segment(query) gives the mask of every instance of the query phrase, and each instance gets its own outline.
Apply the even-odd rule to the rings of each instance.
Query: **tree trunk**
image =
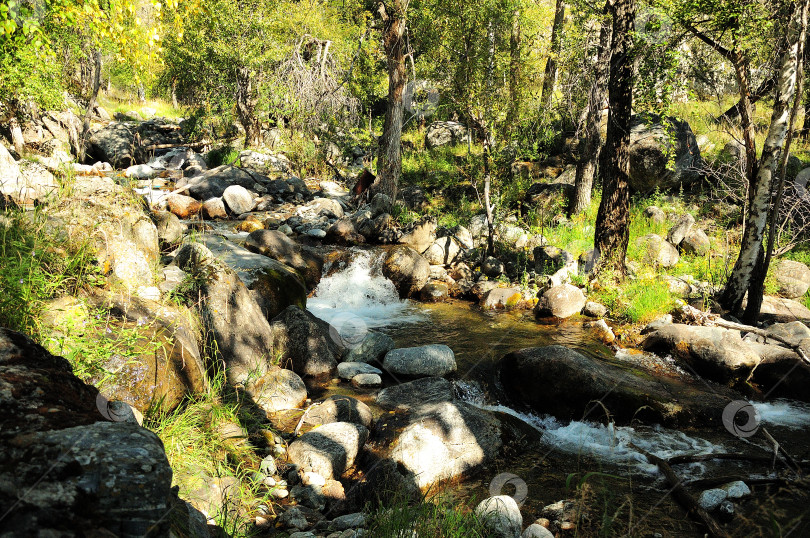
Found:
[[[773,90],[776,81],[775,77],[770,77],[761,83],[755,92],[748,97],[751,106],[754,104]],[[718,123],[727,122],[731,122],[740,116],[744,105],[741,99],[735,104],[714,120]]]
[[[612,22],[609,18],[605,18],[602,23],[600,31],[598,55],[588,100],[586,122],[584,133],[579,145],[579,160],[576,171],[574,196],[569,202],[568,215],[574,215],[585,211],[591,203],[591,196],[594,177],[601,150],[601,140],[600,127],[603,114],[602,110],[607,88],[608,68],[610,62],[611,50]]]
[[[748,209],[739,257],[729,278],[720,300],[722,306],[733,313],[739,312],[744,296],[754,282],[754,278],[764,279],[764,261],[763,236],[769,213],[772,189],[772,182],[780,154],[783,148],[789,124],[791,101],[795,93],[798,80],[797,66],[800,62],[799,54],[801,38],[806,26],[806,8],[808,0],[796,5],[787,30],[788,38],[788,46],[780,65],[771,121],[758,166],[746,165],[756,172],[749,186]],[[749,303],[753,303],[745,312],[746,321],[758,316],[762,298],[760,291],[759,298],[750,293]]]
[[[377,178],[371,188],[372,193],[381,192],[390,197],[393,203],[396,196],[398,183],[401,173],[401,145],[403,102],[403,94],[407,79],[407,72],[404,50],[404,35],[406,27],[406,12],[409,0],[393,0],[391,12],[382,2],[377,6],[384,25],[383,42],[387,61],[389,85],[387,105],[382,136],[380,140],[380,153],[378,159],[378,173]]]
[[[12,142],[17,153],[20,158],[23,154],[25,143],[21,127],[17,118],[13,113],[9,120],[9,125],[11,132]]]
[[[519,120],[520,106],[519,88],[521,72],[521,52],[520,48],[521,42],[520,9],[515,9],[512,14],[512,24],[510,38],[509,88],[509,106],[506,121],[508,131],[514,131],[515,123]]]
[[[613,25],[609,81],[609,109],[607,135],[604,152],[603,192],[595,227],[595,250],[599,271],[614,269],[622,276],[626,273],[625,260],[629,237],[629,152],[634,64],[631,54],[635,17],[635,0],[616,0],[609,4],[613,17]]]
[[[555,11],[555,16],[552,28],[550,53],[546,64],[542,90],[541,103],[542,108],[546,111],[550,107],[557,76],[557,61],[561,48],[561,43],[565,14],[565,5],[563,0],[556,0]]]
[[[102,65],[102,55],[100,49],[94,52],[94,73],[92,90],[85,113],[83,121],[82,129],[77,156],[80,163],[84,161],[87,143],[86,141],[90,126],[92,114],[96,107],[97,99],[100,89]]]
[[[256,147],[260,145],[261,139],[261,134],[260,123],[257,116],[256,111],[258,100],[251,70],[245,66],[240,66],[237,71],[237,88],[236,101],[237,111],[240,122],[245,130],[245,147]]]
[[[171,93],[172,105],[174,109],[178,109],[178,103],[176,87],[177,87],[177,81],[175,78],[173,81],[172,79],[171,89]]]

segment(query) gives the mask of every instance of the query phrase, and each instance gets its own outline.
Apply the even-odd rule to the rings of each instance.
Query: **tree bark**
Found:
[[[514,130],[515,124],[518,120],[520,111],[520,94],[519,89],[521,73],[521,36],[520,13],[520,9],[515,9],[512,14],[512,21],[510,37],[509,87],[509,106],[506,119],[507,127],[510,131]]]
[[[634,63],[631,54],[635,17],[635,0],[614,0],[608,4],[613,15],[609,83],[609,111],[604,160],[603,192],[595,226],[595,253],[598,260],[598,272],[613,268],[622,276],[626,273],[625,260],[629,237],[629,172],[630,166],[629,153]]]
[[[261,139],[261,134],[260,123],[256,111],[258,100],[251,71],[247,66],[242,66],[237,69],[237,84],[236,101],[237,111],[240,122],[245,130],[245,147],[256,147],[260,145]]]
[[[797,4],[795,9],[799,18],[799,27],[795,45],[791,43],[785,59],[790,60],[787,64],[783,62],[780,77],[784,75],[786,69],[791,70],[794,74],[793,90],[790,96],[783,99],[784,105],[789,108],[789,119],[785,135],[786,139],[783,143],[784,147],[780,146],[777,152],[779,156],[778,171],[778,183],[775,198],[772,186],[770,199],[774,199],[768,220],[770,233],[768,237],[767,246],[764,251],[764,259],[754,272],[748,294],[748,299],[743,318],[748,324],[754,324],[759,316],[763,299],[765,281],[772,257],[776,233],[776,224],[784,192],[785,174],[794,129],[803,91],[803,84],[804,54],[806,39],[808,0]],[[783,97],[777,93],[777,103]],[[794,101],[792,107],[788,104],[791,99]],[[774,172],[778,168],[774,164]]]
[[[390,8],[383,2],[378,3],[378,10],[384,26],[383,43],[387,61],[389,86],[387,105],[382,136],[380,140],[380,153],[378,157],[378,175],[370,190],[374,193],[381,192],[390,197],[393,203],[396,197],[397,188],[401,172],[401,143],[404,88],[407,82],[407,70],[405,60],[404,36],[406,27],[406,13],[409,0],[393,0]]]
[[[561,48],[562,35],[565,16],[565,5],[564,0],[556,0],[555,9],[555,16],[552,28],[550,52],[546,64],[541,97],[541,106],[545,111],[550,107],[557,76],[557,61]]]
[[[796,6],[787,30],[789,44],[780,66],[771,122],[758,166],[748,161],[745,167],[752,172],[749,190],[748,208],[741,246],[740,253],[720,299],[720,304],[726,309],[737,315],[745,295],[751,285],[757,269],[761,271],[764,260],[763,237],[769,213],[773,177],[787,133],[790,113],[790,106],[798,80],[797,66],[800,60],[798,54],[800,43],[800,36],[803,32],[805,7],[808,0],[804,0],[801,4]],[[751,309],[746,311],[746,318],[758,313],[761,302],[760,296],[760,305],[753,305]],[[756,301],[755,296],[748,299]],[[764,278],[764,274],[760,274],[760,278]]]
[[[598,55],[588,100],[585,130],[579,144],[579,159],[576,170],[574,195],[569,202],[568,215],[574,215],[585,211],[591,203],[591,196],[594,177],[602,146],[600,127],[603,115],[603,105],[607,88],[608,69],[611,53],[612,20],[605,18],[602,23],[600,31]]]
[[[775,77],[770,77],[761,83],[755,92],[749,96],[750,105],[754,104],[773,90],[776,82]],[[731,122],[740,116],[744,105],[741,98],[741,100],[727,110],[715,119],[716,123]]]
[[[100,49],[94,52],[94,73],[92,90],[85,113],[83,120],[82,131],[77,150],[78,150],[77,156],[80,163],[84,161],[87,143],[86,140],[89,132],[92,114],[96,107],[98,95],[100,90],[102,65],[102,55]]]

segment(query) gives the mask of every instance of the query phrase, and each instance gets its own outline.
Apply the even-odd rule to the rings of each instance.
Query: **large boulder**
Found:
[[[268,414],[272,414],[287,410],[299,408],[307,398],[307,392],[305,384],[297,374],[291,371],[277,367],[272,367],[263,375],[256,379],[249,379],[245,386],[246,391],[257,405]]]
[[[687,213],[680,217],[676,223],[669,229],[667,236],[667,241],[674,246],[679,246],[684,239],[689,235],[695,223],[694,217],[691,214]]]
[[[783,259],[778,262],[773,273],[773,275],[779,286],[779,294],[789,299],[794,299],[804,296],[810,286],[810,269],[804,264],[797,261]]]
[[[423,255],[430,265],[451,265],[461,253],[461,247],[457,241],[451,236],[445,236],[436,240],[428,249],[424,251]]]
[[[275,352],[282,356],[282,361],[290,361],[291,369],[302,376],[317,376],[331,374],[345,353],[345,348],[339,343],[340,339],[335,329],[326,322],[316,317],[309,312],[293,305],[288,307],[272,321],[273,338]]]
[[[344,359],[345,361],[369,363],[382,361],[385,355],[395,347],[393,339],[389,336],[374,330],[368,330],[361,341],[349,349]]]
[[[401,375],[415,377],[444,376],[457,370],[454,353],[448,346],[441,344],[432,344],[416,347],[393,349],[386,354],[382,364],[386,371],[395,376]]]
[[[763,321],[767,321],[788,322],[796,320],[801,320],[810,321],[810,310],[798,301],[786,298],[769,296],[764,296],[760,311],[759,319]],[[747,301],[747,296],[743,303],[743,308],[745,308]]]
[[[268,361],[274,357],[274,334],[266,317],[250,290],[245,285],[235,271],[216,258],[212,252],[202,244],[192,243],[182,246],[176,257],[177,265],[184,271],[195,276],[201,300],[198,306],[207,336],[211,341],[215,359],[225,364],[228,382],[241,385],[250,377],[259,378],[268,371]]]
[[[420,220],[414,223],[404,231],[398,242],[411,247],[420,253],[429,248],[436,240],[436,229],[437,225],[435,219],[428,217]]]
[[[187,226],[181,222],[177,216],[171,212],[165,211],[156,211],[151,214],[155,223],[158,237],[162,244],[173,245],[179,243],[182,239],[185,233]]]
[[[306,305],[307,289],[297,272],[293,269],[276,260],[248,250],[233,243],[220,236],[206,235],[198,238],[219,260],[234,270],[242,281],[250,290],[268,320],[272,319],[289,306],[294,305],[304,309]]]
[[[425,137],[425,144],[428,149],[439,147],[450,144],[457,144],[463,141],[467,134],[467,130],[465,126],[457,122],[451,121],[436,121],[427,126]]]
[[[354,465],[354,461],[368,438],[368,429],[361,425],[344,422],[337,422],[324,425],[311,432],[306,433],[289,445],[288,455],[291,462],[298,465],[300,472],[314,472],[327,479],[339,479],[345,471]]]
[[[383,389],[377,395],[377,404],[385,408],[408,411],[424,404],[451,401],[455,399],[453,386],[451,382],[441,377],[424,377],[409,382],[397,384]]]
[[[730,390],[719,385],[706,388],[702,383],[661,376],[657,373],[626,363],[610,363],[586,356],[565,346],[553,345],[537,348],[524,349],[505,355],[500,364],[500,380],[511,399],[540,413],[548,413],[564,420],[598,420],[607,408],[612,419],[621,424],[628,424],[633,420],[679,427],[699,425],[721,425],[721,412],[729,400],[741,398]]]
[[[213,198],[221,198],[229,186],[236,185],[249,189],[253,188],[256,181],[256,177],[263,178],[255,173],[251,174],[233,166],[223,165],[206,171],[200,175],[188,179],[186,183],[190,185],[188,191],[191,196],[199,200],[204,201]],[[178,182],[178,187],[184,186],[183,182]]]
[[[643,343],[644,349],[673,355],[679,360],[683,361],[702,376],[722,382],[735,381],[744,381],[759,362],[760,358],[747,342],[743,341],[739,332],[716,327],[693,326],[680,324],[671,324],[662,327],[648,334]]]
[[[315,428],[327,424],[338,422],[346,422],[361,425],[369,429],[373,422],[373,416],[370,408],[364,403],[350,396],[334,395],[315,403],[308,409],[303,419],[303,426],[310,428]]]
[[[756,353],[760,356],[761,360],[752,372],[751,381],[771,398],[789,398],[810,402],[810,366],[800,358],[797,353],[785,347],[777,345],[750,342],[749,344]],[[805,350],[810,350],[810,340],[806,340],[801,347]]]
[[[222,198],[233,215],[240,215],[252,211],[256,205],[254,198],[250,191],[240,185],[230,185],[223,191]]]
[[[583,293],[578,287],[568,284],[561,284],[553,286],[547,290],[539,297],[539,301],[535,307],[535,314],[540,317],[547,317],[566,318],[581,312],[587,301]]]
[[[671,244],[656,234],[649,234],[636,239],[636,246],[641,250],[643,262],[647,264],[667,268],[676,265],[680,257],[676,248]]]
[[[133,421],[107,422],[120,416],[111,413],[105,400],[94,387],[84,384],[72,374],[70,365],[65,359],[51,355],[23,335],[6,329],[0,329],[0,406],[0,484],[0,504],[3,508],[3,533],[9,536],[106,536],[137,537],[149,534],[166,535],[170,533],[171,519],[165,515],[182,506],[171,489],[172,472],[159,438]]]
[[[430,265],[426,259],[413,249],[404,245],[391,248],[387,253],[383,262],[382,274],[394,283],[398,290],[401,297],[416,295],[428,281],[430,276]]]
[[[407,425],[395,434],[388,457],[397,463],[421,490],[441,481],[454,478],[494,458],[502,447],[502,425],[494,415],[460,401],[446,401],[419,405],[403,419]],[[390,435],[390,431],[384,430],[382,436]]]
[[[17,163],[7,150],[0,143],[0,197],[8,197],[19,205],[30,206],[47,201],[55,197],[59,190],[59,186],[51,172],[41,164],[24,160]]]
[[[639,192],[650,192],[657,188],[662,191],[667,191],[690,185],[699,178],[702,161],[696,139],[688,123],[671,117],[663,118],[653,115],[634,115],[631,120],[631,141],[629,149],[630,165],[629,183],[632,189]]]
[[[126,123],[113,122],[93,132],[89,140],[90,145],[89,152],[96,160],[110,163],[117,168],[126,168],[137,163],[134,149],[135,145],[135,131]]]
[[[276,230],[258,230],[251,233],[245,241],[245,247],[250,250],[272,258],[296,270],[311,289],[316,286],[320,280],[323,267],[323,258],[310,249],[304,248],[284,234]]]

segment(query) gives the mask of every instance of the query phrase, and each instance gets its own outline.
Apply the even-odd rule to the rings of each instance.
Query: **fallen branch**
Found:
[[[689,463],[694,463],[713,460],[734,460],[760,462],[765,462],[770,463],[773,459],[768,456],[736,454],[730,453],[720,453],[718,454],[706,454],[688,455],[674,456],[666,461],[671,465]]]
[[[791,468],[798,476],[802,477],[802,472],[801,468],[791,456],[789,455],[778,441],[772,437],[765,427],[762,427],[761,430],[768,441],[772,443],[774,452],[773,456],[774,462],[780,452]]]
[[[707,527],[709,536],[728,538],[728,534],[707,511],[700,507],[695,499],[683,486],[683,482],[675,473],[670,465],[664,460],[631,443],[630,442],[629,446],[641,453],[651,462],[657,465],[666,478],[668,483],[671,488],[671,492],[676,501],[691,515],[696,516]]]

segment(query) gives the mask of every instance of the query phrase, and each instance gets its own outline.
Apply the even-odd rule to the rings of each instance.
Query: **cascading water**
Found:
[[[350,319],[363,322],[367,327],[374,328],[428,321],[428,316],[408,301],[400,299],[394,284],[380,273],[380,259],[372,252],[358,249],[353,251],[352,259],[347,268],[323,279],[317,287],[312,298],[308,300],[307,307],[314,315],[328,322]]]

